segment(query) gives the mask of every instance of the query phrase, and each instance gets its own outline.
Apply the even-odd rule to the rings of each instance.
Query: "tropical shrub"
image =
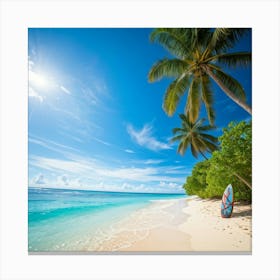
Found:
[[[196,194],[203,198],[221,197],[225,188],[228,184],[232,184],[236,201],[241,200],[251,201],[252,175],[252,122],[247,122],[243,121],[239,123],[231,122],[223,131],[223,135],[219,137],[220,145],[220,150],[213,152],[210,160],[198,163],[194,167],[191,176],[188,177],[183,187],[189,195]]]
[[[192,171],[192,175],[188,177],[187,176],[186,182],[183,187],[188,194],[189,195],[198,195],[202,196],[204,191],[206,188],[206,181],[207,169],[208,169],[210,165],[210,161],[206,160],[205,161],[197,163],[194,167]]]

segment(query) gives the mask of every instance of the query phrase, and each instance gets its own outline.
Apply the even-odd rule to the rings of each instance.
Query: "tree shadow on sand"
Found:
[[[252,215],[252,209],[238,210],[240,209],[233,209],[232,217],[251,217]]]

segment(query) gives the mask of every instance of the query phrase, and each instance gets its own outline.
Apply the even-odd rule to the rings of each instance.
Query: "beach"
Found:
[[[83,190],[73,190],[49,188],[29,188],[28,213],[28,252],[80,252],[89,251],[93,252],[98,251],[112,251],[121,250],[131,245],[147,236],[151,229],[162,226],[162,217],[171,216],[167,207],[173,205],[173,201],[179,198],[186,198],[186,194],[166,194],[144,193],[108,192]],[[117,244],[113,244],[113,240],[117,240]],[[105,245],[110,239],[110,244]],[[167,218],[163,223],[167,223]],[[181,211],[176,210],[176,213]]]
[[[79,190],[51,189],[35,189],[29,188],[29,252],[145,252],[223,252],[250,252],[252,235],[251,226],[251,205],[242,203],[235,203],[232,218],[222,218],[220,214],[221,199],[201,199],[196,196],[187,196],[183,194],[143,194],[87,191]]]
[[[251,222],[252,205],[237,202],[234,206],[234,210],[231,218],[221,218],[220,213],[220,200],[201,199],[195,196],[184,199],[179,199],[156,201],[142,209],[136,211],[124,219],[115,224],[110,238],[103,240],[95,250],[100,251],[143,252],[247,252],[251,252],[251,241],[252,237]]]

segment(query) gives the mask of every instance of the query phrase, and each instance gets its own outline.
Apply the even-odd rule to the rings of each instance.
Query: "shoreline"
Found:
[[[102,244],[116,236],[119,232],[125,229],[117,224],[124,220],[132,214],[139,210],[144,209],[148,206],[155,204],[151,201],[174,199],[179,198],[186,198],[186,194],[157,194],[147,193],[137,194],[125,192],[121,193],[88,191],[80,190],[70,190],[54,188],[28,188],[28,252],[93,252],[102,250]],[[120,250],[146,235],[148,231],[142,228],[147,227],[143,222],[148,219],[138,219],[140,223],[133,225],[126,231],[127,237],[120,241],[118,246],[113,246],[109,251],[116,250]],[[138,227],[134,236],[130,235],[135,226]]]
[[[121,220],[112,226],[112,232],[111,237],[102,241],[98,247],[93,251],[100,252],[148,252],[205,252],[251,252],[252,235],[251,224],[251,205],[236,203],[234,207],[232,218],[221,218],[220,213],[220,200],[201,199],[196,196],[192,196],[187,198],[153,201],[147,206],[142,209],[136,211],[124,219]],[[86,250],[91,251],[91,245]]]

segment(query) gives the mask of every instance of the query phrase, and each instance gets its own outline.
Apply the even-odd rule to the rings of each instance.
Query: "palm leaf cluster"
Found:
[[[149,73],[149,82],[157,81],[165,77],[175,78],[168,87],[165,93],[163,104],[163,109],[169,116],[173,115],[182,96],[187,92],[187,101],[185,107],[185,114],[189,116],[189,120],[194,123],[198,118],[202,103],[204,104],[210,124],[214,123],[215,117],[213,92],[211,86],[212,79],[228,96],[249,113],[251,114],[251,109],[246,103],[246,96],[243,88],[237,80],[225,72],[223,68],[236,68],[242,66],[248,66],[251,61],[251,52],[242,52],[228,53],[228,50],[232,48],[236,43],[248,30],[243,28],[218,28],[214,29],[206,28],[157,28],[152,32],[150,37],[152,42],[158,42],[171,53],[173,57],[160,60],[153,65]]]
[[[180,114],[180,117],[182,121],[182,124],[180,128],[174,128],[173,131],[174,136],[170,141],[173,142],[179,141],[178,149],[177,152],[182,155],[184,155],[189,146],[193,156],[197,158],[199,153],[206,159],[205,153],[209,152],[211,153],[218,149],[218,139],[215,137],[207,133],[207,131],[215,129],[215,127],[210,125],[204,125],[205,119],[201,119],[194,122],[190,121],[188,115]]]

